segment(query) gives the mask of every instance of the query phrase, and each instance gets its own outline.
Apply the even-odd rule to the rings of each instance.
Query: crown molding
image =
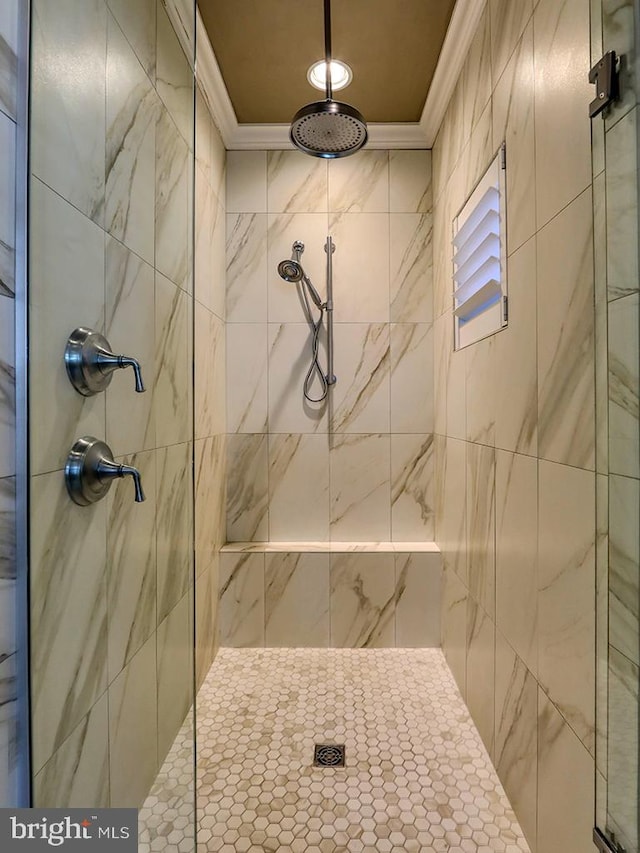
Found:
[[[455,5],[420,121],[413,123],[368,123],[369,139],[367,147],[371,149],[416,149],[432,147],[465,60],[487,0],[457,0]],[[196,15],[196,77],[227,150],[260,150],[293,148],[289,138],[289,124],[239,124],[219,67],[198,9]],[[184,5],[185,0],[165,0],[167,7]]]

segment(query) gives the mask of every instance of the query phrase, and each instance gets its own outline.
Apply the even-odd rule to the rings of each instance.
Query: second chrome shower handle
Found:
[[[136,393],[145,391],[139,361],[133,357],[114,354],[107,339],[99,333],[87,328],[79,327],[72,332],[67,342],[64,356],[66,369],[70,380],[78,392],[86,396],[91,396],[106,390],[111,381],[113,372],[118,369],[132,367],[134,371]]]

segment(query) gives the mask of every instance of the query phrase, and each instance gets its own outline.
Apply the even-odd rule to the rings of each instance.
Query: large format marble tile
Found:
[[[391,324],[390,332],[391,366],[390,385],[391,431],[395,433],[416,433],[433,431],[433,365],[434,359],[432,326],[425,324]]]
[[[33,778],[33,806],[39,808],[108,808],[110,804],[108,695],[106,690],[44,766]]]
[[[106,94],[106,184],[105,229],[152,265],[154,260],[155,156],[155,128],[158,106],[158,100],[151,83],[117,24],[109,17],[107,37]]]
[[[264,577],[264,554],[240,554],[222,553],[221,558],[218,595],[219,619],[219,642],[221,647],[264,647],[264,604],[265,600]]]
[[[30,653],[33,683],[31,698],[33,769],[36,774],[72,732],[107,687],[107,636],[106,555],[107,507],[105,501],[85,508],[70,502],[60,471],[33,478],[31,514],[39,523],[32,528],[30,593],[31,601],[31,624],[38,628],[32,632]],[[120,488],[129,484],[120,483],[113,488]]]
[[[388,435],[342,435],[332,436],[330,448],[331,539],[335,541],[366,541],[371,540],[386,541],[390,540],[390,440]]]
[[[158,627],[157,636],[157,665],[158,759],[161,764],[171,747],[193,704],[194,696],[193,645],[193,624],[191,618],[193,607],[193,599],[191,594],[186,594]],[[193,753],[193,744],[189,747]]]
[[[607,773],[608,777],[608,817],[607,824],[626,848],[632,850],[638,847],[639,786],[638,781],[638,729],[639,715],[638,710],[640,673],[637,665],[613,648],[609,649],[609,744]]]
[[[432,322],[433,312],[432,217],[430,212],[425,214],[399,213],[390,215],[390,318],[392,322]]]
[[[390,150],[389,155],[389,212],[394,213],[430,213],[432,206],[432,167],[430,150]]]
[[[640,512],[640,483],[635,479],[610,475],[609,480],[609,597],[609,642],[633,662],[639,665],[640,641],[639,631],[640,601],[640,582],[638,576],[638,566],[640,562],[640,536],[638,526],[638,519]]]
[[[226,429],[225,323],[207,309],[195,301],[194,346],[195,355],[194,374],[194,388],[195,438],[202,438],[212,435],[225,433]]]
[[[31,343],[31,465],[33,474],[62,469],[73,440],[84,434],[104,436],[105,420],[105,401],[104,394],[86,398],[76,391],[69,381],[63,362],[64,346],[69,335],[76,327],[83,326],[102,331],[104,306],[104,233],[93,223],[35,178],[31,184],[30,323]]]
[[[594,805],[594,763],[592,757],[540,688],[538,694],[538,790],[537,853],[555,853],[559,850],[569,853],[581,853],[592,848],[592,836]]]
[[[454,571],[465,584],[467,579],[466,479],[467,475],[466,456],[467,443],[454,439],[441,437],[437,437],[436,446],[436,541],[442,552],[444,568]]]
[[[187,288],[189,281],[189,259],[190,255],[189,236],[189,186],[191,174],[191,159],[187,144],[181,136],[167,109],[161,106],[156,124],[155,219],[155,268],[180,287]]]
[[[497,416],[497,385],[496,381],[497,363],[496,344],[500,333],[496,336],[494,335],[481,340],[463,350],[466,358],[465,370],[466,406],[466,436],[468,441],[491,446],[495,445],[495,424]]]
[[[226,327],[226,419],[228,433],[260,433],[266,431],[268,420],[268,358],[267,325],[255,323],[229,323]]]
[[[269,554],[265,556],[265,645],[269,647],[310,647],[321,648],[330,646],[329,594],[329,554],[312,554],[290,553],[286,554]]]
[[[302,242],[305,248],[301,257],[301,263],[322,299],[326,299],[326,254],[324,250],[328,232],[328,217],[326,213],[282,213],[268,215],[267,250],[268,321],[295,323],[304,322],[304,313],[298,285],[285,281],[278,275],[277,268],[281,261],[292,257],[292,247],[294,242]],[[334,296],[337,317],[337,287],[338,277],[335,266],[338,249],[334,254]]]
[[[472,444],[467,444],[467,504],[466,508],[468,561],[468,587],[471,595],[487,612],[491,619],[495,618],[495,454],[494,448]]]
[[[538,480],[537,461],[533,458],[496,450],[496,625],[533,674],[537,674],[537,605],[538,573],[537,564],[537,490]]]
[[[0,581],[13,580],[16,576],[16,532],[15,528],[16,510],[15,477],[0,478]]]
[[[196,575],[200,574],[208,568],[216,561],[219,550],[224,544],[226,539],[226,435],[217,435],[196,441],[194,446],[195,458],[195,547]]]
[[[433,540],[435,533],[435,459],[433,434],[401,434],[391,436],[391,533],[393,541],[420,541]]]
[[[193,145],[193,75],[177,35],[161,0],[157,0],[156,20],[157,24],[156,59],[156,88],[179,130],[184,140],[191,149]]]
[[[637,162],[637,137],[638,109],[633,109],[606,134],[606,169],[605,173],[606,195],[606,279],[609,299],[616,299],[638,290],[638,258],[637,245],[638,223]]]
[[[533,11],[533,0],[490,0],[489,4],[491,35],[491,63],[494,85],[496,84],[519,40]]]
[[[636,478],[640,477],[640,351],[639,336],[640,298],[637,293],[609,303],[608,322],[609,454],[609,471]]]
[[[267,210],[271,213],[307,213],[327,211],[327,181],[328,165],[326,160],[310,157],[298,151],[268,151],[267,156]]]
[[[331,389],[330,414],[331,432],[338,433],[388,432],[390,427],[390,344],[388,324],[337,324],[334,333],[334,369],[339,380]],[[410,346],[407,342],[404,351]]]
[[[496,635],[495,677],[495,727],[494,762],[500,778],[532,850],[536,849],[537,785],[537,683],[525,665],[497,630]]]
[[[153,323],[141,323],[140,318],[154,317],[155,295],[153,268],[119,242],[108,237],[106,245],[105,290],[105,332],[114,352],[137,358],[140,363],[145,389],[145,393],[135,394],[132,368],[115,372],[106,394],[106,438],[115,456],[155,447],[155,429],[154,392],[156,374],[155,351],[155,331]]]
[[[267,257],[267,218],[266,214],[247,213],[227,214],[226,261],[226,315],[228,323],[247,322],[267,322],[267,281],[274,276],[268,274]]]
[[[267,151],[229,151],[227,155],[226,208],[229,213],[267,213]]]
[[[155,82],[156,50],[156,0],[139,0],[133,5],[127,0],[107,0],[107,5],[123,31],[132,47],[140,63],[151,80]]]
[[[157,600],[157,617],[159,623],[185,594],[193,578],[192,537],[192,453],[190,444],[186,443],[156,450],[156,481],[157,485],[156,502]]]
[[[16,162],[15,153],[16,127],[13,121],[0,112],[0,145],[4,154],[0,163],[0,296],[10,296],[15,292],[15,182]],[[0,54],[2,50],[2,42],[0,36]]]
[[[133,485],[125,483],[112,488],[108,496],[108,527],[107,536],[108,670],[110,683],[154,632],[156,627],[156,454],[152,451],[117,460],[137,467],[140,471],[146,498],[145,502],[133,505]]]
[[[537,224],[540,228],[581,193],[591,183],[591,124],[586,107],[593,97],[593,90],[585,70],[590,68],[589,43],[589,2],[584,0],[538,0],[534,14],[535,115],[536,191]],[[503,1],[503,5],[507,6],[511,3]]]
[[[110,807],[141,807],[154,781],[158,768],[157,741],[158,712],[157,701],[158,690],[156,667],[156,638],[152,636],[131,660],[109,687],[109,755]]]
[[[16,114],[17,91],[18,81],[18,47],[19,13],[20,7],[19,0],[5,0],[0,15],[0,110],[15,120]]]
[[[508,326],[495,336],[494,382],[495,386],[495,445],[506,450],[535,455],[537,450],[538,392],[537,387],[536,276],[536,239],[531,239],[508,259],[508,283],[510,308]]]
[[[331,556],[330,584],[331,634],[331,646],[342,648],[394,647],[395,643],[395,575],[393,554],[341,554]]]
[[[156,440],[158,447],[187,441],[191,434],[191,365],[189,359],[189,340],[190,336],[189,315],[189,296],[160,273],[156,273],[155,284],[155,373],[154,402],[156,425]]]
[[[33,4],[31,91],[31,169],[34,174],[84,214],[100,224],[104,221],[105,168],[105,108],[107,13],[103,0],[63,0],[53,5],[47,0],[38,0]]]
[[[390,218],[388,213],[332,213],[329,218],[329,229],[335,244],[333,259],[334,305],[336,322],[388,322],[390,317],[389,297],[390,279],[389,259],[390,251],[390,240],[389,236]]]
[[[328,437],[324,435],[294,434],[275,434],[269,436],[269,541],[324,540],[329,540],[329,450]]]
[[[491,38],[492,34],[489,7],[485,5],[485,9],[479,20],[474,37],[468,50],[462,73],[463,83],[463,124],[465,136],[470,136],[484,112],[492,91],[491,60]]]
[[[536,229],[536,210],[532,200],[535,190],[534,92],[533,23],[529,23],[496,87],[492,102],[493,116],[493,151],[506,142],[506,181],[507,251],[509,255],[533,235]],[[504,9],[528,6],[530,12],[531,0],[501,3]]]
[[[14,578],[8,578],[0,577],[0,661],[4,662],[17,652],[16,623],[17,619],[16,606],[16,583]],[[3,697],[2,704],[7,701],[12,701],[16,698],[14,685],[11,689],[2,688]],[[10,680],[14,682],[14,677],[10,675]]]
[[[428,554],[410,553],[395,555],[395,580],[396,586],[395,625],[395,646],[399,648],[440,647],[441,569],[441,559],[439,554]]]
[[[268,454],[267,435],[228,435],[227,443],[227,541],[266,541],[268,537]]]
[[[595,465],[594,340],[594,298],[592,224],[593,219],[591,191],[586,191],[539,233],[537,239],[537,319],[538,341],[538,428],[539,454],[542,458],[592,469]],[[547,0],[541,0],[540,8]]]
[[[606,118],[602,123],[607,132],[634,106],[638,103],[638,72],[634,59],[636,55],[637,15],[633,0],[603,0],[592,12],[592,27],[594,17],[600,25],[600,41],[592,48],[593,63],[597,62],[602,55],[603,50],[615,50],[617,56],[622,58],[619,70],[620,80],[619,97],[607,110]],[[593,56],[594,47],[600,51]]]
[[[593,473],[541,461],[539,465],[538,604],[538,628],[539,681],[589,751],[594,750],[595,632],[595,538],[594,529],[595,507],[595,482]]]
[[[287,433],[326,432],[328,401],[310,402],[304,396],[303,385],[312,360],[312,334],[307,324],[298,323],[268,324],[268,373],[269,431]],[[320,340],[319,359],[322,371],[327,369],[325,339],[323,334]],[[309,394],[318,401],[322,393],[319,381],[314,377]]]
[[[357,213],[385,212],[389,211],[389,152],[371,150],[359,152],[348,158],[334,160],[329,163],[329,211]]]
[[[0,477],[11,477],[15,472],[16,461],[15,456],[15,373],[14,326],[15,302],[12,298],[0,296]]]
[[[495,709],[494,687],[495,681],[495,624],[488,614],[470,594],[467,600],[467,647],[465,700],[482,739],[489,754],[493,754],[494,739]]]
[[[442,649],[463,698],[466,693],[467,630],[467,605],[468,593],[465,586],[451,569],[444,569],[443,574],[443,584],[441,614],[441,633]]]
[[[208,567],[196,577],[195,588],[196,611],[195,616],[195,657],[196,691],[199,689],[213,661],[217,648],[217,609],[218,566],[216,561],[215,571]]]

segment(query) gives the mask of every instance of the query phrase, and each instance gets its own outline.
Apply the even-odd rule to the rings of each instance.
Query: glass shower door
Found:
[[[636,0],[592,0],[592,61],[594,65],[606,51],[615,51],[620,63],[620,98],[592,123],[593,156],[597,334],[598,488],[597,688],[596,803],[596,844],[604,851],[639,853],[639,812],[638,707],[640,676],[640,437],[638,429],[640,389],[638,223],[638,139],[640,91],[636,68],[640,3]]]
[[[193,628],[194,624],[192,349],[194,33],[195,4],[147,0],[32,0],[30,151],[29,296],[31,700],[33,806],[140,807],[141,851],[179,840],[181,852],[195,849]],[[105,442],[117,463],[138,469],[146,500],[137,503],[130,478],[115,479],[104,498],[84,506],[73,502],[65,486],[64,468],[72,445],[82,439]],[[117,369],[95,394],[72,387],[63,358],[68,336],[99,332],[116,354],[134,357],[140,364],[145,393],[136,393],[133,371]],[[85,473],[90,477],[96,465],[88,458]]]

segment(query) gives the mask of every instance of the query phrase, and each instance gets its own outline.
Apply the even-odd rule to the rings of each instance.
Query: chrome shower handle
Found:
[[[100,480],[105,481],[109,481],[116,478],[122,478],[126,476],[132,476],[134,483],[135,495],[134,502],[143,502],[146,498],[142,487],[141,476],[139,470],[133,466],[123,465],[112,461],[107,458],[103,458],[98,462],[97,471],[97,475]]]
[[[65,468],[65,481],[69,495],[74,502],[82,506],[93,504],[106,496],[114,479],[131,476],[134,482],[135,502],[143,502],[145,498],[139,470],[132,466],[120,464],[115,461],[111,450],[107,444],[91,436],[85,436],[75,442],[68,456]]]
[[[113,353],[108,340],[99,333],[87,328],[79,327],[72,332],[66,344],[64,357],[67,373],[71,382],[78,392],[85,396],[91,396],[105,390],[109,386],[114,370],[131,366],[134,371],[136,392],[140,393],[145,391],[139,361],[134,358]]]
[[[97,346],[96,351],[96,363],[103,374],[109,374],[116,369],[129,367],[133,368],[135,379],[135,392],[140,393],[145,391],[140,365],[137,359],[127,356],[114,354],[108,350]]]

